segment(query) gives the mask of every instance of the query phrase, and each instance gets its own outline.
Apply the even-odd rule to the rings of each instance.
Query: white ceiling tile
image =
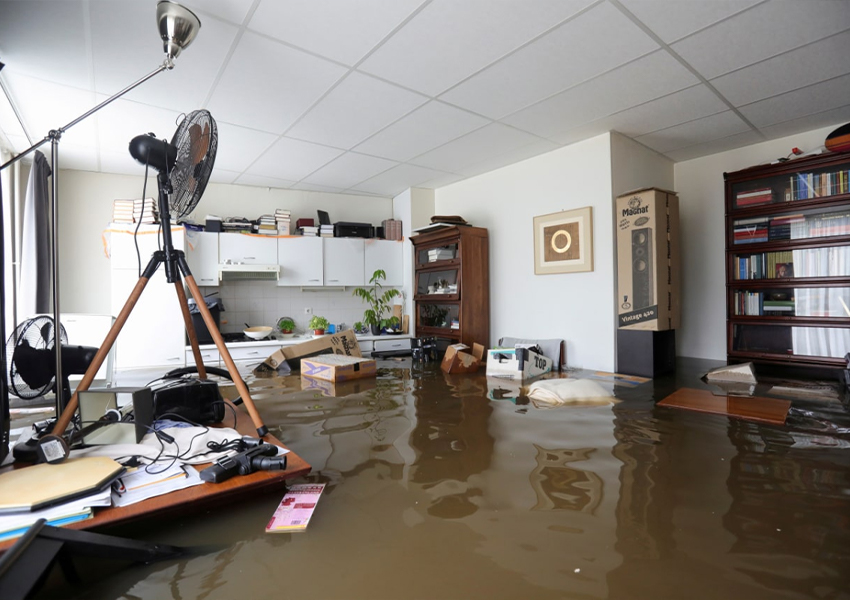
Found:
[[[0,58],[6,64],[4,75],[17,74],[48,80],[58,84],[79,87],[88,86],[90,82],[89,64],[86,40],[85,14],[82,2],[20,0],[16,1],[4,0],[0,6]]]
[[[710,79],[850,28],[850,10],[846,1],[825,1],[803,2],[796,0],[775,0],[763,3],[731,19],[722,22],[671,45],[674,50],[706,78]]]
[[[342,154],[343,150],[292,139],[284,137],[280,139],[258,160],[247,169],[248,173],[298,181]]]
[[[254,1],[255,0],[191,0],[188,2],[180,2],[185,6],[196,13],[201,21],[202,29],[206,26],[207,22],[204,15],[211,15],[237,25],[241,25],[245,18]]]
[[[332,146],[349,149],[413,109],[427,101],[425,97],[360,73],[352,72],[347,77],[315,106],[306,116],[287,132],[290,137]]]
[[[848,104],[837,108],[780,123],[767,127],[761,128],[761,132],[769,139],[774,139],[784,137],[803,132],[830,126],[838,127],[850,121],[850,104]]]
[[[487,119],[437,101],[431,101],[375,135],[356,147],[356,151],[403,162],[489,123]]]
[[[695,76],[664,51],[658,51],[555,96],[503,119],[504,122],[551,139],[585,123],[613,114],[693,85],[698,82]]]
[[[740,133],[751,129],[733,110],[720,113],[657,131],[634,138],[639,142],[659,152],[664,153],[674,150],[687,147]]]
[[[4,73],[4,78],[8,85],[15,104],[20,112],[28,133],[36,141],[41,140],[52,130],[62,127],[84,114],[102,100],[93,92],[57,84],[21,75]],[[62,137],[63,142],[95,147],[96,139],[96,118],[90,117],[71,127]]]
[[[25,137],[12,134],[7,134],[6,137],[11,146],[9,150],[12,156],[13,156],[23,151],[28,148],[32,145],[30,141]]]
[[[161,66],[164,57],[162,43],[157,31],[155,15],[155,3],[141,2],[116,2],[108,0],[90,0],[95,90],[111,96]],[[160,73],[126,94],[124,98],[156,106],[184,112],[200,108],[211,88],[237,32],[237,27],[214,19],[205,19],[194,42],[175,59],[175,69]]]
[[[841,75],[850,73],[850,31],[848,31],[741,69],[720,77],[711,81],[712,85],[737,107]]]
[[[408,188],[418,186],[423,182],[433,180],[449,174],[418,166],[407,164],[401,164],[365,181],[351,188],[356,191],[365,192],[389,196],[394,196]]]
[[[689,160],[754,144],[764,141],[764,138],[757,132],[751,130],[693,146],[671,151],[664,154],[668,157],[676,162]]]
[[[100,161],[100,172],[109,173],[131,175],[141,177],[145,175],[145,170],[144,166],[135,161],[126,150],[122,152],[117,149],[102,150],[99,155]],[[149,169],[148,192],[148,196],[155,197],[157,193],[155,176],[157,171]],[[139,189],[139,196],[143,192],[141,183]]]
[[[727,110],[728,106],[704,85],[700,84],[651,101],[604,118],[578,127],[552,139],[556,142],[565,144],[593,137],[607,131],[617,131],[627,136],[634,137],[704,117]]]
[[[308,0],[263,0],[254,14],[249,25],[251,29],[348,65],[354,65],[416,9],[424,0],[356,0],[328,0],[320,2]]]
[[[374,176],[395,166],[396,162],[369,156],[347,152],[305,179],[304,183],[309,183],[347,189],[352,187]]]
[[[493,123],[426,153],[408,162],[440,171],[455,173],[461,173],[463,169],[477,163],[529,145],[539,141],[537,137],[525,132],[497,123]]]
[[[163,140],[171,140],[178,126],[180,115],[176,112],[119,99],[101,110],[98,114],[99,123],[98,134],[101,152],[123,154],[130,157],[128,148],[131,140],[136,136],[154,132],[156,138]],[[136,174],[141,175],[144,171],[144,165],[136,163]]]
[[[218,164],[216,164],[210,176],[209,182],[214,183],[233,184],[240,175],[240,172],[227,170],[218,168]]]
[[[837,78],[763,100],[740,108],[741,113],[757,127],[761,128],[804,116],[821,112],[845,105],[850,94],[850,74]]]
[[[657,49],[659,45],[613,6],[606,3],[597,6],[474,76],[441,96],[443,100],[495,119],[502,117]],[[594,47],[594,52],[587,52],[588,47]]]
[[[619,0],[622,4],[642,22],[655,32],[665,43],[670,43],[715,23],[758,3],[763,0],[725,0],[693,1],[687,2],[686,9],[680,1],[673,7],[670,2],[655,0]]]
[[[507,0],[434,0],[360,65],[360,69],[432,96],[436,95],[589,5],[592,0],[538,0],[532,3]]]
[[[487,159],[462,169],[462,174],[468,177],[474,176],[523,161],[524,160],[549,152],[557,148],[557,146],[547,140],[538,140],[530,144]]]
[[[238,172],[244,171],[266,150],[272,145],[277,138],[275,135],[220,122],[217,122],[218,130],[218,143],[215,167]]]
[[[281,134],[335,83],[347,71],[343,67],[286,46],[250,32],[245,32],[212,96],[209,107],[214,116],[224,121],[272,133]]]
[[[300,182],[293,185],[291,189],[308,191],[315,192],[338,193],[343,192],[342,188],[337,188],[326,186],[317,185]]]
[[[236,179],[235,183],[241,185],[246,185],[260,187],[288,189],[296,182],[270,177],[243,173]]]

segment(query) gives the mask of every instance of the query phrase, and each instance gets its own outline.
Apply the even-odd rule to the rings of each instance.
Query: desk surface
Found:
[[[206,483],[152,498],[124,507],[95,508],[93,518],[66,525],[70,529],[90,529],[126,523],[146,518],[153,515],[160,516],[170,513],[176,513],[191,506],[193,511],[199,506],[206,506],[224,503],[243,496],[282,487],[286,480],[301,476],[310,472],[311,466],[291,450],[287,455],[287,468],[283,471],[260,471],[244,476],[237,476],[218,484]],[[236,408],[237,420],[236,429],[243,435],[256,435],[256,429],[247,412],[241,407]],[[0,552],[9,548],[17,538],[0,543]],[[265,440],[280,446],[285,445],[269,434]],[[199,470],[208,465],[197,465]]]

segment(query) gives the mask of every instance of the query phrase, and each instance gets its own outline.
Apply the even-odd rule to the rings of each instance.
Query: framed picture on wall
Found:
[[[534,217],[534,258],[535,274],[549,274],[593,271],[592,238],[592,207],[582,208]]]

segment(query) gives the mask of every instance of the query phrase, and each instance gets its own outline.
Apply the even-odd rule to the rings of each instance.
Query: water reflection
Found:
[[[721,417],[654,406],[677,385],[696,386],[705,366],[632,388],[614,388],[621,403],[544,409],[492,399],[494,389],[483,375],[445,375],[437,366],[386,362],[375,380],[354,385],[315,385],[293,376],[250,383],[259,387],[258,409],[276,434],[314,467],[308,479],[328,485],[307,533],[270,535],[261,532],[281,496],[272,494],[222,510],[145,527],[134,536],[169,543],[224,543],[223,551],[174,563],[126,571],[89,589],[80,597],[235,598],[247,593],[325,598],[653,598],[839,598],[846,594],[850,535],[850,463],[846,411],[802,403],[784,428],[753,424]]]

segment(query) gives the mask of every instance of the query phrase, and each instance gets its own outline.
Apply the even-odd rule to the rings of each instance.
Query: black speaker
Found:
[[[626,375],[634,375],[652,378],[675,370],[675,330],[655,331],[645,330],[617,329],[617,372]]]
[[[646,308],[654,304],[652,262],[651,227],[632,230],[632,301],[634,310]]]

